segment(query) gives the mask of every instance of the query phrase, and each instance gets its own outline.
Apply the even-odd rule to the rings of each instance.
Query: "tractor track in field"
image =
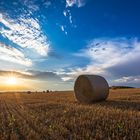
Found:
[[[8,103],[10,102],[5,102],[5,108],[6,106],[5,110],[6,109],[8,114],[8,118],[10,130],[10,134],[13,133],[15,133],[16,134],[18,139],[21,140],[25,140],[25,139],[24,135],[20,132],[19,128],[20,128],[14,117],[15,114],[14,113],[12,110],[12,108],[11,104]],[[7,138],[10,139],[10,136]]]
[[[2,106],[1,117],[3,123],[2,124],[2,133],[6,133],[9,135],[5,136],[2,135],[3,138],[8,140],[10,137],[11,130],[9,128],[8,118],[9,114],[6,104],[6,101],[2,99],[1,102]]]

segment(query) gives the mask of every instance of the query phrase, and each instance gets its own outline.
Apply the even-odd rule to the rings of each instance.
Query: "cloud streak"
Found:
[[[86,2],[86,0],[66,0],[66,7],[64,11],[63,10],[63,15],[68,18],[69,22],[70,23],[72,27],[76,28],[77,26],[74,24],[72,15],[71,10],[70,8],[74,6],[78,7],[79,8],[85,6]]]
[[[39,6],[35,4],[35,2],[31,0],[21,0],[21,3],[25,5],[27,8],[33,12],[38,11],[39,10]]]
[[[65,30],[65,26],[63,25],[60,26],[62,32],[66,33],[64,34],[67,35],[67,31]]]
[[[56,73],[51,71],[41,71],[29,70],[24,72],[18,71],[10,71],[0,70],[0,76],[4,77],[10,75],[8,76],[12,75],[16,76],[15,77],[24,79],[33,80],[50,81],[62,81],[61,77]]]
[[[20,50],[17,49],[10,46],[8,46],[2,43],[0,43],[0,60],[2,60],[15,63],[27,66],[31,66],[32,65],[32,61],[29,59],[25,57],[24,53]]]
[[[71,7],[75,5],[79,8],[79,7],[83,7],[85,5],[85,1],[83,0],[66,0],[66,7]]]
[[[8,38],[8,39],[22,48],[27,48],[33,50],[35,50],[38,54],[43,55],[43,56],[48,55],[49,50],[49,46],[50,46],[46,36],[43,33],[39,24],[39,20],[37,18],[29,17],[31,16],[26,16],[26,14],[22,14],[18,19],[12,19],[8,16],[6,16],[3,14],[0,15],[1,21],[1,22],[3,25],[1,28],[1,34],[4,38]]]

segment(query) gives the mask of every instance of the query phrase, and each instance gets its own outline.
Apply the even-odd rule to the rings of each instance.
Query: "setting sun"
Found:
[[[16,77],[12,76],[13,77],[8,77],[6,81],[7,84],[10,85],[16,85],[17,84],[17,80]]]

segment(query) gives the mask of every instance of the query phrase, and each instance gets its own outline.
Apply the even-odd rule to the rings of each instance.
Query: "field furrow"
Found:
[[[91,105],[81,104],[76,101],[73,95],[73,92],[58,92],[50,94],[36,93],[26,94],[28,93],[6,93],[0,94],[0,140],[59,140],[57,139],[66,140],[74,140],[89,139],[87,140],[100,139],[106,140],[110,139],[139,140],[140,138],[140,99],[139,101],[140,93],[140,89],[133,89],[129,90],[111,90],[108,100],[103,102],[98,102]]]

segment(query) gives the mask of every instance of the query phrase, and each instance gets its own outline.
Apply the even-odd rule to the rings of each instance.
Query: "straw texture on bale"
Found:
[[[75,95],[76,98],[79,102],[84,103],[91,103],[104,100],[108,97],[109,91],[109,87],[107,82],[103,77],[96,75],[81,75],[76,79],[74,87]]]

